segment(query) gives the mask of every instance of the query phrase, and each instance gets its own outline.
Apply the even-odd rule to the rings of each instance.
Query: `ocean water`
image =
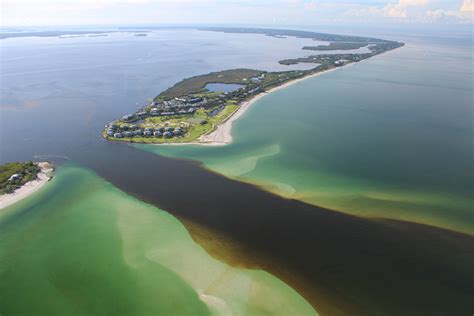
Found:
[[[61,167],[52,182],[33,195],[3,210],[0,214],[0,308],[2,314],[79,315],[101,315],[105,314],[140,315],[317,315],[316,311],[297,293],[283,282],[264,271],[233,268],[212,258],[197,244],[193,241],[184,226],[168,213],[128,196],[90,171],[70,164]]]
[[[388,218],[417,222],[474,234],[474,214],[472,210],[472,152],[473,62],[470,41],[457,45],[439,40],[412,40],[404,47],[336,71],[312,78],[266,96],[253,105],[232,127],[233,142],[227,146],[138,146],[162,155],[191,158],[204,162],[206,167],[233,178],[257,184],[284,196],[352,214],[379,218]]]
[[[263,98],[235,123],[233,144],[222,147],[146,147],[107,143],[98,136],[104,124],[132,110],[177,81],[193,75],[237,67],[277,70],[289,69],[277,64],[278,59],[306,55],[299,49],[309,42],[301,39],[279,39],[260,35],[226,34],[185,30],[158,30],[142,38],[126,32],[91,38],[15,38],[0,41],[0,162],[47,158],[60,166],[55,180],[36,194],[0,213],[0,313],[41,311],[48,314],[165,313],[201,314],[249,311],[256,315],[279,311],[283,314],[312,314],[316,313],[296,292],[263,270],[239,270],[213,259],[192,240],[182,224],[172,214],[218,229],[245,244],[254,258],[263,253],[271,258],[259,261],[259,267],[309,281],[313,305],[331,311],[358,310],[360,315],[403,314],[416,308],[430,314],[441,314],[456,302],[459,311],[470,310],[469,273],[473,257],[466,251],[470,238],[440,230],[428,235],[425,229],[408,225],[399,231],[379,223],[346,216],[287,200],[205,170],[193,161],[166,158],[162,155],[203,161],[206,167],[240,181],[256,183],[278,194],[359,215],[405,219],[466,232],[472,231],[469,167],[469,140],[472,91],[471,57],[466,46],[441,45],[435,39],[411,43],[404,48],[302,83]],[[431,306],[433,298],[440,301],[438,308]],[[236,251],[234,258],[246,256]],[[436,276],[446,276],[440,284]],[[393,287],[381,286],[387,280]]]
[[[297,293],[278,279],[261,270],[241,272],[210,258],[201,248],[192,241],[182,225],[170,215],[127,196],[96,176],[80,169],[61,166],[67,161],[92,168],[103,176],[117,154],[128,156],[126,151],[134,149],[126,145],[109,144],[99,137],[104,124],[144,104],[162,90],[186,77],[209,72],[238,67],[249,67],[267,70],[287,69],[276,61],[301,53],[300,48],[312,41],[301,39],[280,39],[259,35],[236,35],[190,30],[157,30],[142,38],[126,32],[97,37],[78,37],[12,38],[0,41],[1,56],[0,63],[0,162],[23,160],[51,160],[59,166],[59,175],[45,191],[2,211],[1,262],[2,286],[0,290],[1,312],[29,312],[36,310],[49,314],[118,313],[163,313],[204,314],[230,311],[240,314],[248,310],[254,313],[289,313],[316,314],[313,308]],[[178,182],[183,176],[180,169],[163,162],[152,167],[156,170],[172,171]],[[134,254],[132,270],[123,246],[129,242]],[[144,176],[138,186],[148,187],[158,179]],[[25,296],[17,294],[33,287],[32,295]],[[95,293],[86,288],[88,281],[98,289]],[[103,301],[96,301],[102,291],[108,295]],[[116,297],[123,301],[123,305],[113,307]],[[57,305],[41,304],[45,301],[57,301]],[[77,289],[70,288],[68,284],[80,283]],[[102,272],[104,277],[89,281]],[[131,157],[125,165],[135,165]],[[149,296],[160,292],[156,299]]]
[[[281,39],[262,35],[242,34],[229,34],[183,29],[169,30],[154,30],[145,37],[138,37],[130,33],[111,33],[107,36],[62,38],[52,37],[9,38],[0,41],[0,122],[0,162],[27,160],[37,155],[49,155],[66,156],[75,160],[86,149],[96,145],[100,151],[104,147],[99,134],[105,124],[127,113],[135,111],[139,105],[145,105],[160,92],[185,78],[214,71],[243,67],[267,70],[278,70],[313,67],[306,65],[291,67],[279,65],[277,60],[305,55],[301,48],[312,40],[295,38]]]

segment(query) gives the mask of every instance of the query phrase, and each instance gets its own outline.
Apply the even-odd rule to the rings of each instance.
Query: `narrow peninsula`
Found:
[[[283,65],[293,65],[301,63],[314,64],[309,70],[293,70],[273,72],[250,69],[234,69],[214,72],[185,79],[159,94],[148,104],[139,108],[136,112],[124,115],[119,119],[106,125],[102,132],[102,137],[110,141],[119,141],[158,144],[225,144],[231,141],[230,131],[232,122],[262,95],[309,77],[366,59],[404,45],[400,42],[379,39],[288,30],[225,28],[204,28],[208,31],[238,33],[255,33],[281,38],[292,36],[320,41],[328,41],[329,45],[303,46],[303,50],[333,52],[278,61]],[[345,50],[357,50],[354,52],[338,52]]]

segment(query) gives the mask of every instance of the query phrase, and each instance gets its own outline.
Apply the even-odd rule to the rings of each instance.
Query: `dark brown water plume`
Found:
[[[107,150],[97,151],[94,156],[86,153],[80,161],[122,190],[171,213],[183,221],[195,239],[203,245],[209,253],[232,264],[263,269],[277,276],[295,288],[323,315],[471,315],[473,308],[474,283],[472,268],[474,264],[474,237],[418,224],[395,221],[363,219],[277,196],[254,186],[229,179],[205,169],[197,162],[171,159],[118,144],[109,144]]]

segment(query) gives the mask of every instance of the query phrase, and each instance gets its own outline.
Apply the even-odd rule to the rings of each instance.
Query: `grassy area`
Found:
[[[248,69],[232,69],[223,71],[206,74],[185,79],[164,91],[159,96],[155,97],[155,101],[177,97],[185,95],[205,92],[205,86],[209,83],[239,84],[244,84],[248,82],[248,78],[259,76],[263,71]]]
[[[8,163],[0,166],[0,194],[5,194],[13,192],[24,184],[30,181],[35,180],[40,169],[37,165],[32,162],[17,162],[13,163]],[[9,180],[12,175],[17,174],[20,176],[18,179]]]
[[[187,131],[186,134],[180,137],[169,138],[157,137],[139,137],[121,138],[105,137],[109,140],[142,143],[154,143],[158,144],[163,143],[175,143],[192,142],[197,141],[199,137],[213,131],[217,126],[223,122],[240,107],[234,102],[229,101],[226,107],[214,117],[210,117],[206,114],[209,110],[200,109],[192,116],[166,117],[150,117],[145,119],[143,127],[153,127],[160,126],[181,127],[185,126]],[[205,124],[201,124],[202,120],[207,122]],[[122,125],[131,125],[123,123]]]
[[[137,127],[142,131],[151,128],[155,131],[159,128],[163,128],[170,127],[175,128],[179,127],[186,132],[183,134],[173,135],[169,137],[140,136],[135,134],[133,137],[114,137],[106,135],[107,125],[101,135],[108,140],[141,143],[174,143],[193,142],[198,140],[202,136],[211,132],[220,124],[235,112],[241,102],[248,100],[264,90],[280,85],[290,80],[303,77],[308,71],[264,72],[245,69],[238,69],[209,74],[184,80],[173,87],[177,89],[174,93],[179,90],[180,97],[183,97],[183,93],[182,89],[188,89],[190,85],[198,84],[189,82],[198,78],[200,82],[205,84],[209,83],[209,78],[215,78],[211,82],[219,81],[228,83],[234,80],[239,80],[240,84],[245,79],[246,85],[246,89],[239,89],[225,94],[214,92],[209,92],[193,93],[192,97],[201,97],[208,101],[198,109],[196,106],[194,114],[188,114],[176,115],[177,111],[176,109],[173,115],[147,116],[140,121],[128,122],[122,120],[114,122],[117,125],[116,130],[122,132],[127,131],[122,127],[134,125],[131,129],[135,131]],[[249,79],[259,75],[258,83]],[[185,94],[184,96],[188,96],[191,94]],[[160,94],[160,98],[164,94]]]
[[[108,140],[147,143],[174,143],[195,141],[201,136],[212,131],[219,124],[230,116],[235,110],[239,104],[265,91],[295,79],[343,65],[350,62],[356,62],[380,53],[403,45],[403,43],[367,38],[287,30],[226,28],[206,28],[206,30],[242,33],[259,33],[277,37],[294,36],[329,41],[330,45],[308,46],[303,48],[309,50],[344,50],[357,49],[368,45],[370,52],[360,54],[349,54],[345,53],[316,55],[278,61],[284,65],[291,65],[301,63],[313,63],[316,67],[306,70],[295,70],[275,72],[270,72],[244,68],[219,71],[184,79],[164,91],[154,98],[154,102],[138,109],[135,113],[124,115],[121,119],[108,124],[102,132],[102,136]],[[206,86],[211,83],[220,84],[239,84],[240,88],[224,92],[212,92],[207,90]],[[133,128],[123,128],[133,124]],[[122,137],[126,135],[134,137]]]
[[[155,103],[140,109],[129,119],[118,120],[106,126],[101,135],[108,140],[144,143],[175,143],[196,141],[199,137],[212,131],[235,111],[239,104],[270,88],[305,75],[308,71],[293,71],[269,72],[247,69],[232,69],[189,78],[182,81],[165,91],[155,98]],[[235,84],[244,84],[242,88],[223,93],[206,91],[205,86],[210,83]],[[180,128],[179,132],[175,134],[173,130],[167,130],[168,135],[162,136],[167,127]],[[133,137],[119,137],[129,135],[128,130],[133,131]],[[149,135],[156,132],[159,136]],[[117,137],[111,136],[120,133]]]
[[[292,65],[300,63],[313,63],[323,65],[334,65],[335,62],[342,59],[348,61],[353,62],[357,62],[385,52],[391,50],[404,46],[404,43],[400,42],[378,42],[376,43],[367,43],[374,45],[367,46],[370,52],[366,53],[349,53],[327,54],[320,54],[297,58],[286,59],[279,61],[280,64],[287,65]],[[332,45],[327,46],[313,46],[315,47],[308,46],[303,49],[318,50],[327,50],[325,49],[318,49],[322,47],[328,47]],[[340,44],[352,44],[350,43],[337,43],[332,46],[334,50],[334,47],[340,47]],[[356,46],[349,47],[345,49],[352,49]],[[321,70],[321,66],[319,66],[317,70]],[[358,43],[354,43],[354,45],[358,45]]]
[[[178,100],[180,105],[163,103],[168,110],[172,108],[172,114],[164,114],[164,110],[158,115],[144,114],[140,120],[128,121],[120,120],[114,122],[115,127],[106,126],[102,133],[103,137],[108,140],[141,143],[179,143],[196,141],[202,136],[211,132],[220,124],[233,114],[241,103],[268,89],[294,79],[304,76],[309,71],[297,71],[267,72],[245,69],[236,69],[234,70],[223,71],[186,79],[161,94],[158,98],[168,99],[162,95],[175,94],[182,98],[201,97],[204,101],[196,107],[193,102],[186,105],[185,101]],[[190,94],[190,90],[198,86],[202,88],[205,84],[219,81],[223,83],[245,83],[245,88],[229,91],[225,93],[215,92],[203,92]],[[163,136],[138,136],[142,133],[147,134],[156,132],[161,133],[168,127],[175,128],[180,127],[180,133]],[[134,132],[132,137],[121,137],[107,136],[107,133],[112,134],[118,131],[121,135],[126,136],[128,129]],[[178,114],[181,108],[185,108],[186,114]],[[194,113],[190,114],[186,109],[194,109]],[[140,110],[150,113],[151,108]],[[107,131],[109,127],[114,129]],[[130,127],[124,130],[125,126]]]

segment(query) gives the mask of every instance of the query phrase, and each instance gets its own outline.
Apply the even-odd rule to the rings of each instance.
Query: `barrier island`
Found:
[[[110,141],[120,141],[140,143],[167,144],[212,144],[227,143],[231,142],[230,129],[233,116],[238,117],[237,113],[242,114],[259,96],[311,76],[348,65],[403,46],[401,42],[370,38],[289,30],[234,28],[205,28],[202,30],[232,33],[250,33],[263,34],[280,38],[291,36],[329,42],[328,46],[304,46],[302,50],[322,51],[345,50],[365,48],[366,52],[320,54],[278,61],[283,65],[293,65],[301,63],[315,64],[313,68],[306,70],[294,70],[274,72],[250,69],[233,69],[210,73],[185,79],[159,94],[148,104],[139,108],[133,113],[125,114],[121,118],[106,125],[102,131],[102,137]]]

